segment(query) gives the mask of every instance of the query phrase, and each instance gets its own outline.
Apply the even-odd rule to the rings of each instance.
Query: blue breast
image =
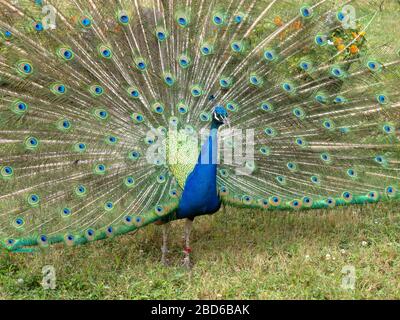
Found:
[[[195,167],[188,177],[186,181],[185,185],[176,215],[177,219],[189,218],[193,218],[197,216],[214,213],[218,211],[221,205],[221,201],[217,191],[216,174],[217,176],[217,128],[212,127],[208,140],[203,146],[199,158]]]

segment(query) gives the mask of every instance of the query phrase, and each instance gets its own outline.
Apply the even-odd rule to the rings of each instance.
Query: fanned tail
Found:
[[[22,250],[26,247],[62,242],[74,245],[126,233],[171,214],[177,209],[184,184],[198,157],[199,146],[190,139],[183,142],[169,133],[170,128],[182,129],[188,137],[211,125],[213,107],[221,104],[228,110],[231,129],[254,130],[254,139],[239,139],[240,133],[233,131],[219,142],[222,156],[218,174],[219,193],[225,202],[238,206],[272,209],[326,208],[347,204],[358,204],[399,198],[399,170],[400,150],[399,137],[400,101],[399,97],[400,57],[393,43],[382,44],[369,41],[369,34],[379,14],[375,2],[360,5],[355,1],[338,4],[334,1],[316,0],[302,6],[289,1],[230,0],[223,2],[207,0],[191,1],[86,0],[33,2],[0,0],[0,234],[3,246],[10,250]],[[239,146],[250,151],[246,159],[232,162],[228,160]],[[163,156],[170,145],[180,145],[176,155]]]

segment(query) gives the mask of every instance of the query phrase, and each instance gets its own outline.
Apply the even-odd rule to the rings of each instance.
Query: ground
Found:
[[[394,201],[384,204],[316,211],[298,212],[270,212],[250,210],[239,210],[229,207],[215,215],[196,219],[192,236],[194,268],[189,272],[180,266],[182,257],[182,223],[172,231],[170,249],[171,267],[160,265],[161,227],[152,226],[136,233],[78,248],[53,249],[39,254],[12,254],[0,251],[0,299],[400,299],[400,205]],[[371,44],[379,43],[382,38],[392,46],[399,43],[397,34],[400,8],[397,0],[386,0],[373,30],[369,31]],[[46,290],[40,285],[43,277],[42,268],[47,265],[54,266],[56,273],[56,288]],[[343,268],[355,271],[355,290],[341,286],[349,278],[342,272]]]
[[[196,219],[192,239],[194,267],[190,272],[180,266],[182,257],[182,224],[173,229],[171,236],[170,254],[171,266],[167,267],[160,264],[161,227],[152,226],[135,234],[89,245],[83,248],[52,249],[42,254],[0,254],[0,299],[220,299],[400,299],[400,217],[397,202],[375,205],[303,212],[277,212],[273,213],[250,210],[237,210],[229,207],[215,215]],[[42,288],[42,267],[51,264],[56,270],[56,290]],[[342,281],[346,275],[342,273],[343,267],[355,269],[355,290],[343,288]]]

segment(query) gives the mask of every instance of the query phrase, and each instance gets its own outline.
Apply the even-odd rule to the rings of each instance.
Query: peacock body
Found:
[[[3,247],[11,251],[23,251],[33,246],[45,247],[57,243],[77,245],[130,232],[153,222],[189,218],[218,211],[222,204],[271,210],[291,210],[321,208],[399,199],[400,159],[399,127],[400,111],[400,58],[395,43],[368,44],[368,30],[377,18],[379,8],[372,2],[350,1],[341,4],[330,0],[297,1],[215,0],[124,0],[18,1],[0,0],[0,240]]]

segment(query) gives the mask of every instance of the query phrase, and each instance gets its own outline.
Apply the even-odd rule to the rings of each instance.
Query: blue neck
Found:
[[[221,203],[217,190],[216,176],[217,174],[218,143],[218,129],[221,124],[214,122],[211,125],[211,131],[207,141],[203,144],[196,166],[187,178],[185,186],[177,212],[177,219],[188,218],[193,218],[197,216],[214,213],[219,210]]]

